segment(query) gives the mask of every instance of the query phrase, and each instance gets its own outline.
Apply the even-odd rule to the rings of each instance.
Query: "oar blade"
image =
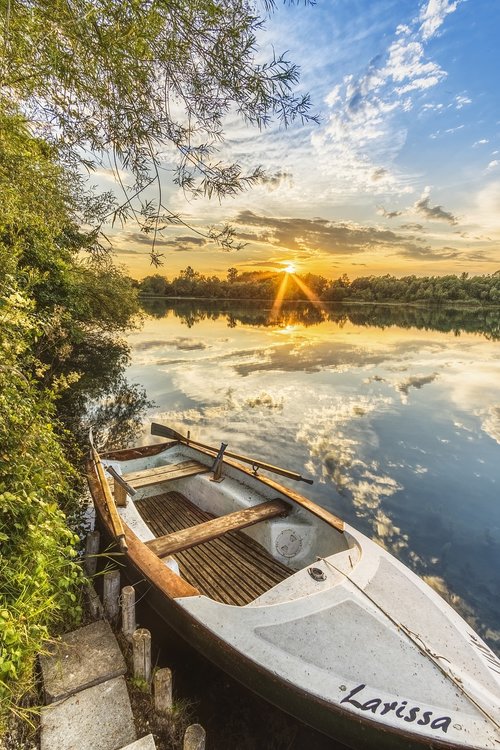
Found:
[[[151,433],[152,435],[164,437],[176,440],[186,440],[186,438],[179,433],[172,429],[164,425],[152,422],[151,425]]]

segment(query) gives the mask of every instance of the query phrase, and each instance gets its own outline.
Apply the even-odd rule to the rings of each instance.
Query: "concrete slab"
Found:
[[[124,658],[108,623],[101,620],[64,635],[56,644],[51,644],[49,655],[40,656],[46,704],[51,703],[65,698],[79,691],[126,673],[126,666]]]
[[[156,750],[156,746],[153,735],[149,734],[141,738],[121,749],[122,750]]]
[[[120,676],[84,690],[61,701],[42,708],[41,713],[41,737],[40,746],[41,750],[117,750],[135,741],[136,734],[130,702],[124,677]]]

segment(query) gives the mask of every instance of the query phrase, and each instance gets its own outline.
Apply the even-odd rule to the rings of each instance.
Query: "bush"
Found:
[[[6,717],[7,711],[31,684],[34,658],[59,623],[77,621],[81,615],[78,597],[78,587],[82,579],[81,569],[76,560],[78,537],[69,529],[63,509],[72,510],[77,503],[76,474],[66,460],[59,438],[55,435],[54,404],[58,387],[44,388],[36,374],[37,364],[31,354],[31,346],[40,333],[40,323],[33,311],[33,303],[17,289],[4,287],[0,300],[0,346],[3,356],[0,372],[0,702],[0,727]]]

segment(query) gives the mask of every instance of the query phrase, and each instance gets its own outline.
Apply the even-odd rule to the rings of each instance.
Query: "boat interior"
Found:
[[[293,570],[277,560],[260,544],[241,531],[228,531],[208,541],[201,542],[172,553],[178,565],[181,577],[197,588],[200,592],[213,599],[227,604],[242,605],[247,604],[292,574]],[[180,530],[193,529],[210,521],[214,516],[200,509],[180,492],[170,491],[138,500],[135,505],[143,520],[158,538],[171,537]]]
[[[348,553],[351,568],[359,554],[351,535],[341,533],[321,519],[294,503],[287,495],[230,465],[225,464],[222,477],[215,482],[211,469],[214,458],[188,446],[176,444],[155,455],[123,461],[104,460],[104,468],[112,467],[135,492],[132,496],[108,475],[108,481],[121,517],[144,543],[180,576],[207,597],[226,604],[243,606],[259,600],[268,592],[303,568],[328,555]]]

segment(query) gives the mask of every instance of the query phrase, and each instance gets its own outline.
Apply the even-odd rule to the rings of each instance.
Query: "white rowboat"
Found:
[[[354,748],[453,748],[500,749],[500,660],[468,625],[435,591],[381,547],[324,509],[300,495],[230,459],[220,456],[214,471],[214,449],[194,443],[157,424],[154,433],[179,437],[167,443],[92,456],[88,464],[88,478],[100,524],[108,536],[122,541],[130,582],[149,591],[149,602],[173,628],[220,667],[261,696],[315,728]]]

